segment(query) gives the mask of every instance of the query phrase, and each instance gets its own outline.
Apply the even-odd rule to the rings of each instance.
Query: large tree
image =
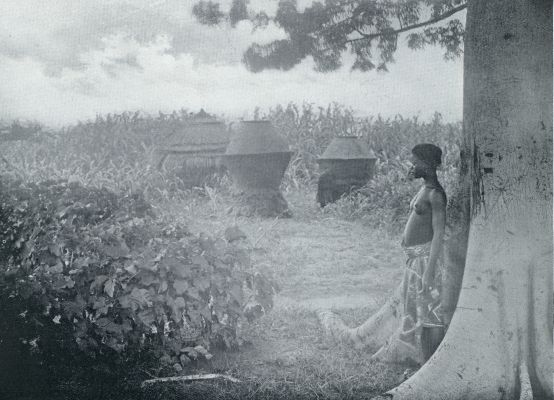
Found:
[[[293,1],[280,1],[274,21],[288,32],[290,38],[263,46],[253,45],[245,55],[245,62],[253,71],[272,67],[288,69],[311,54],[320,70],[325,71],[339,68],[344,51],[352,51],[355,55],[354,68],[365,70],[376,68],[384,69],[391,60],[400,33],[420,29],[408,35],[408,45],[416,48],[429,44],[441,44],[447,49],[447,56],[460,55],[463,29],[459,20],[442,21],[467,7],[464,42],[464,140],[461,171],[462,211],[469,222],[465,267],[461,293],[446,337],[431,359],[412,377],[388,393],[395,399],[553,399],[553,327],[552,164],[552,2],[548,0],[468,0],[467,4],[459,1],[375,0],[345,1],[335,0],[314,4],[299,13]]]

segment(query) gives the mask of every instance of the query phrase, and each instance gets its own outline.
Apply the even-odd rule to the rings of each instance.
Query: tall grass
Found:
[[[2,169],[23,178],[37,181],[65,179],[79,182],[88,186],[105,187],[117,192],[141,192],[149,199],[169,198],[175,196],[186,196],[188,192],[178,178],[156,168],[157,160],[156,146],[175,131],[183,128],[192,115],[182,110],[168,114],[160,113],[156,116],[129,112],[99,116],[93,121],[82,122],[56,131],[42,130],[30,140],[5,142],[1,150],[3,165]]]
[[[452,168],[457,168],[459,152],[459,139],[461,135],[461,123],[444,123],[439,113],[435,113],[430,122],[420,121],[417,117],[405,118],[399,115],[393,118],[385,119],[381,117],[356,117],[352,109],[334,103],[325,108],[317,107],[306,103],[300,106],[292,103],[285,107],[279,106],[269,110],[263,117],[270,119],[277,128],[288,140],[295,154],[285,176],[285,184],[299,187],[316,183],[318,176],[317,159],[335,136],[348,136],[352,135],[361,137],[376,154],[379,161],[378,172],[382,174],[399,167],[402,162],[408,159],[411,149],[415,144],[428,142],[438,145],[443,151],[443,170],[448,171]]]
[[[417,117],[407,118],[400,116],[388,119],[369,117],[364,118],[356,117],[352,110],[337,104],[332,104],[325,108],[317,108],[310,104],[297,105],[291,103],[285,107],[278,106],[270,110],[266,115],[282,134],[286,136],[295,154],[285,176],[284,183],[285,187],[314,187],[318,177],[317,157],[322,154],[334,136],[352,135],[359,136],[376,153],[375,177],[362,189],[326,207],[324,211],[342,218],[361,220],[377,228],[383,228],[396,234],[406,222],[408,204],[417,189],[418,182],[411,182],[406,179],[408,168],[407,161],[413,146],[419,143],[432,143],[438,145],[443,151],[443,165],[438,172],[439,178],[448,195],[455,193],[459,166],[459,154],[461,135],[461,123],[444,123],[439,112],[429,121],[420,121]]]
[[[359,135],[377,155],[375,177],[360,192],[351,195],[326,208],[325,212],[332,213],[343,218],[361,219],[374,226],[396,230],[403,225],[406,208],[415,185],[405,180],[407,169],[406,163],[412,147],[418,143],[431,142],[443,149],[443,164],[439,177],[449,195],[454,192],[459,160],[460,123],[445,123],[437,112],[430,121],[420,121],[417,117],[405,118],[401,116],[385,119],[379,117],[359,117],[349,108],[336,104],[325,107],[316,107],[310,104],[292,104],[277,106],[263,113],[256,109],[257,117],[270,119],[279,132],[286,137],[294,153],[283,181],[284,189],[315,189],[319,175],[317,160],[333,137],[343,135]],[[191,193],[177,177],[157,169],[156,146],[175,131],[183,128],[192,115],[183,109],[169,114],[149,115],[138,112],[129,112],[104,116],[55,131],[44,129],[34,124],[0,124],[2,136],[18,139],[18,132],[34,132],[23,139],[4,142],[0,151],[2,170],[31,180],[68,179],[92,186],[105,187],[118,192],[142,192],[149,201],[187,198]],[[224,190],[229,180],[223,179]]]

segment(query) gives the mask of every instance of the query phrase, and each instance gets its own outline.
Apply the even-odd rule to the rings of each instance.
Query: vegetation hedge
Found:
[[[273,284],[251,266],[248,254],[238,246],[202,235],[193,235],[184,227],[156,218],[151,207],[140,194],[117,195],[106,189],[87,188],[76,182],[56,181],[33,183],[2,176],[0,182],[0,307],[3,318],[0,323],[3,340],[2,381],[15,383],[18,371],[42,365],[58,376],[57,385],[67,378],[61,371],[69,364],[85,366],[92,359],[133,368],[131,360],[159,373],[173,373],[185,368],[195,360],[212,358],[209,350],[214,347],[233,348],[241,343],[240,326],[272,307]],[[0,391],[20,390],[23,386],[0,385]]]
[[[156,152],[156,147],[174,132],[183,129],[194,115],[184,110],[168,114],[160,113],[154,116],[136,112],[126,112],[119,114],[100,115],[94,120],[86,121],[58,129],[51,129],[32,123],[25,124],[18,122],[10,124],[0,122],[0,132],[6,132],[0,139],[4,144],[0,151],[4,169],[24,180],[39,181],[64,179],[87,186],[98,187],[105,187],[113,191],[126,194],[140,192],[149,202],[187,194],[185,185],[178,177],[155,168],[160,156]]]
[[[418,182],[410,182],[406,178],[409,167],[408,161],[413,146],[419,143],[432,143],[437,145],[443,150],[443,166],[438,170],[439,179],[445,188],[449,198],[453,199],[457,191],[461,134],[461,123],[444,123],[440,114],[436,113],[430,122],[420,121],[417,117],[405,118],[398,116],[392,119],[356,117],[351,109],[333,103],[325,108],[317,108],[310,104],[297,105],[290,104],[285,107],[279,106],[269,111],[264,117],[271,119],[280,132],[287,137],[295,153],[285,176],[285,185],[291,187],[315,187],[319,174],[316,158],[322,154],[334,136],[349,135],[359,136],[375,153],[377,158],[374,178],[362,189],[344,197],[335,203],[325,207],[324,212],[348,219],[360,220],[378,229],[384,229],[396,235],[405,224],[408,213],[408,206],[412,197],[417,190]]]
[[[443,167],[438,174],[450,198],[456,190],[461,134],[461,123],[446,123],[438,113],[429,121],[421,121],[418,117],[406,118],[399,116],[387,119],[379,117],[358,117],[352,109],[336,104],[318,108],[310,104],[277,106],[264,113],[259,110],[254,111],[255,117],[270,119],[280,133],[286,137],[294,153],[284,178],[283,185],[285,189],[296,188],[314,190],[319,174],[317,160],[335,135],[358,135],[368,144],[377,156],[375,178],[362,190],[328,207],[325,211],[346,218],[356,218],[378,228],[385,227],[392,232],[397,232],[403,225],[410,197],[414,190],[414,184],[405,180],[406,164],[411,148],[418,143],[435,143],[443,149]],[[34,131],[31,141],[13,141],[2,150],[4,165],[22,178],[39,181],[47,179],[69,179],[89,186],[106,187],[121,193],[141,192],[149,202],[177,197],[186,198],[190,193],[179,178],[155,169],[155,146],[176,129],[182,129],[192,115],[184,110],[152,116],[137,112],[133,113],[111,114],[59,130],[45,130],[32,123],[26,131]],[[22,132],[26,130],[19,123],[5,128],[6,132]],[[217,188],[226,191],[229,180],[224,178]]]
[[[94,392],[98,398],[119,398],[119,393],[140,393],[122,387],[151,375],[170,374],[211,357],[213,347],[234,347],[241,343],[241,325],[271,308],[272,283],[251,266],[247,253],[230,243],[189,232],[186,228],[154,214],[150,205],[173,199],[190,199],[191,191],[176,177],[156,169],[155,146],[175,130],[183,128],[192,115],[183,110],[169,114],[148,115],[137,112],[99,116],[94,120],[55,130],[32,123],[0,123],[0,162],[4,174],[0,178],[0,318],[0,398],[24,399],[25,395],[53,393],[52,398],[85,398]],[[375,176],[365,187],[324,208],[323,212],[342,218],[355,219],[396,234],[403,226],[416,183],[405,180],[411,146],[423,142],[435,143],[443,149],[443,166],[438,175],[450,198],[456,191],[461,125],[443,122],[439,114],[427,122],[399,116],[391,119],[357,117],[351,109],[335,104],[321,109],[309,104],[291,104],[256,113],[257,117],[270,119],[295,152],[283,181],[284,188],[314,191],[319,175],[317,160],[335,135],[357,135],[367,142],[377,156]],[[214,188],[203,188],[209,197],[226,190],[229,181],[225,178]]]

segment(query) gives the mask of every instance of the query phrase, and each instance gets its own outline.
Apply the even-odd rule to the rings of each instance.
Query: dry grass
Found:
[[[154,147],[164,134],[179,127],[187,117],[186,113],[154,117],[124,114],[78,125],[66,130],[37,136],[36,142],[17,141],[0,149],[2,169],[25,179],[68,179],[127,193],[139,190],[151,201],[159,216],[170,224],[178,223],[186,225],[193,231],[223,237],[226,228],[236,225],[246,233],[247,239],[241,244],[250,250],[255,265],[278,281],[281,287],[273,310],[247,329],[245,334],[250,343],[237,352],[218,353],[211,361],[191,366],[190,372],[225,372],[241,378],[242,383],[214,382],[158,385],[144,392],[137,389],[140,382],[130,381],[129,391],[118,393],[114,399],[305,399],[365,399],[373,397],[400,382],[405,367],[376,364],[369,360],[370,352],[360,352],[343,345],[334,343],[324,336],[314,311],[322,307],[335,309],[349,325],[359,324],[381,305],[398,281],[404,261],[394,232],[402,225],[406,197],[412,189],[402,183],[403,163],[411,145],[422,141],[439,143],[445,151],[445,169],[443,173],[448,193],[457,171],[459,125],[442,123],[438,117],[429,123],[399,118],[392,120],[356,118],[350,110],[337,106],[317,110],[308,105],[290,107],[273,109],[268,115],[280,131],[286,135],[296,153],[285,176],[283,188],[294,216],[290,219],[241,218],[228,209],[232,202],[227,179],[220,180],[216,187],[188,189],[177,179],[155,169]],[[349,197],[322,211],[316,204],[314,190],[318,175],[316,159],[335,134],[355,134],[363,136],[379,155],[378,175],[364,197]],[[97,393],[83,393],[69,384],[61,398],[73,399],[98,398]],[[133,372],[147,379],[151,377],[145,372]]]
[[[139,389],[140,381],[129,382],[128,389],[110,397],[100,398],[117,400],[136,399],[152,400],[195,399],[283,399],[370,399],[401,383],[405,366],[380,364],[369,360],[369,353],[331,342],[323,335],[314,312],[301,307],[279,307],[258,322],[248,333],[252,340],[238,351],[216,353],[214,358],[208,362],[196,363],[184,372],[188,374],[217,373],[227,374],[241,380],[240,384],[221,380],[186,383],[168,383],[152,385],[142,390]],[[84,393],[73,385],[68,385],[62,396],[55,399],[95,399],[99,393]],[[152,377],[144,375],[144,380]]]
[[[153,398],[178,398],[180,394],[186,393],[186,398],[225,399],[369,399],[387,390],[401,382],[404,369],[400,366],[384,365],[370,361],[368,352],[357,351],[350,347],[333,343],[324,337],[314,313],[302,307],[287,307],[276,310],[260,321],[251,331],[252,343],[238,352],[219,353],[211,363],[197,367],[193,372],[220,372],[229,374],[242,380],[239,384],[220,381],[185,384],[164,385],[162,397],[155,397],[153,388],[150,394]],[[155,391],[159,394],[160,386]],[[174,397],[167,397],[171,392]]]
[[[274,309],[255,323],[244,328],[246,342],[239,352],[219,352],[210,362],[194,365],[187,373],[226,373],[241,379],[239,384],[220,381],[157,385],[142,394],[145,398],[160,399],[184,398],[195,399],[366,399],[374,397],[401,382],[405,366],[384,365],[370,361],[371,351],[360,351],[327,338],[318,322],[315,310],[322,307],[331,308],[339,312],[347,323],[354,325],[361,323],[382,304],[398,280],[403,260],[396,238],[377,232],[357,222],[345,221],[326,214],[315,203],[315,193],[305,190],[285,192],[294,215],[292,219],[265,219],[240,217],[226,212],[228,194],[224,191],[212,189],[207,196],[198,196],[186,202],[169,202],[158,205],[158,212],[169,218],[177,219],[190,225],[193,231],[201,230],[220,237],[228,226],[236,225],[248,235],[242,245],[250,249],[256,265],[277,279],[281,287]]]
[[[315,202],[315,192],[307,190],[289,191],[285,193],[295,218],[277,219],[245,218],[228,213],[229,195],[223,188],[191,192],[186,200],[161,201],[156,204],[157,213],[169,222],[187,224],[194,233],[202,232],[221,237],[228,226],[236,225],[248,235],[242,245],[250,249],[256,267],[272,274],[280,284],[281,290],[276,297],[274,309],[251,325],[242,327],[246,343],[237,351],[213,351],[214,357],[209,361],[195,362],[183,373],[225,373],[241,379],[241,384],[221,381],[161,384],[140,391],[140,379],[152,378],[153,371],[133,371],[126,383],[127,389],[115,392],[107,386],[93,392],[68,382],[58,399],[133,399],[370,399],[402,382],[405,366],[379,364],[370,360],[371,351],[361,351],[334,341],[326,336],[318,322],[315,310],[322,307],[334,308],[351,325],[359,324],[380,306],[397,282],[403,261],[397,239],[355,221],[345,221],[321,211]]]

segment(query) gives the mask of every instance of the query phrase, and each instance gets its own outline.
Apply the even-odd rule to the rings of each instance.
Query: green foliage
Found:
[[[206,25],[217,25],[225,16],[225,14],[219,10],[219,4],[211,1],[207,1],[201,0],[193,6],[192,12],[199,22]]]
[[[265,117],[270,119],[280,133],[286,138],[294,153],[285,176],[285,185],[292,185],[296,187],[313,184],[317,181],[318,175],[317,157],[321,155],[334,136],[355,134],[352,129],[356,129],[358,120],[350,109],[342,107],[336,104],[330,105],[326,108],[316,108],[306,103],[301,106],[291,103],[285,107],[279,106],[269,111]]]
[[[240,21],[248,19],[248,15],[247,6],[248,0],[233,0],[229,13],[230,24],[234,27]]]
[[[374,179],[359,191],[342,199],[335,204],[326,207],[324,211],[344,218],[361,220],[373,226],[397,233],[403,226],[408,213],[407,207],[418,183],[407,181],[406,177],[408,168],[406,164],[411,152],[411,148],[418,143],[433,143],[441,147],[443,154],[443,165],[438,172],[439,178],[450,198],[456,191],[459,162],[459,154],[461,135],[461,124],[451,124],[443,122],[439,113],[429,122],[421,122],[416,118],[403,118],[399,116],[392,119],[356,117],[351,109],[334,104],[324,108],[316,108],[309,104],[304,104],[300,107],[294,104],[290,104],[286,107],[279,106],[271,110],[266,116],[287,139],[295,152],[285,176],[284,185],[291,187],[314,186],[319,176],[317,157],[322,154],[334,136],[347,135],[355,135],[364,140],[377,156]]]
[[[157,168],[159,157],[156,151],[156,146],[162,143],[172,133],[183,129],[193,115],[182,109],[169,114],[159,113],[156,117],[136,112],[129,112],[99,116],[93,121],[82,122],[63,129],[46,133],[38,132],[36,141],[12,141],[0,148],[4,170],[24,180],[42,181],[64,179],[87,186],[104,187],[116,192],[125,194],[141,192],[148,201],[164,199],[175,196],[185,197],[188,193],[188,185],[177,177]]]
[[[392,119],[356,117],[352,109],[334,103],[324,108],[305,103],[301,106],[291,103],[285,107],[278,106],[270,110],[264,117],[269,118],[282,135],[286,137],[296,154],[287,173],[287,180],[298,185],[309,185],[315,183],[318,176],[317,159],[335,136],[360,136],[376,154],[381,163],[379,171],[386,172],[391,168],[396,168],[399,164],[388,164],[390,160],[407,160],[412,147],[418,143],[430,142],[439,146],[443,151],[444,172],[458,167],[459,149],[459,141],[461,137],[461,124],[444,123],[440,114],[436,113],[430,122],[421,122],[417,117],[405,118],[398,116]]]
[[[438,113],[431,121],[420,121],[417,117],[405,118],[398,116],[389,119],[357,117],[352,109],[334,103],[324,108],[307,104],[286,106],[278,106],[264,113],[256,109],[257,118],[269,118],[279,132],[286,137],[294,153],[283,181],[284,189],[308,187],[314,189],[319,177],[317,160],[335,135],[356,135],[362,137],[378,157],[375,178],[362,190],[359,199],[347,198],[326,210],[346,218],[360,218],[375,226],[386,226],[394,231],[399,231],[414,187],[405,181],[405,163],[414,144],[428,142],[436,144],[443,149],[443,166],[438,175],[450,198],[456,189],[461,133],[461,124],[444,123]],[[175,129],[182,129],[191,115],[184,111],[160,115],[154,117],[138,113],[127,113],[106,116],[59,131],[40,136],[40,141],[14,141],[1,149],[6,170],[25,180],[67,179],[92,187],[104,187],[124,195],[140,192],[149,202],[157,202],[174,198],[191,200],[191,192],[178,177],[157,169],[154,147]],[[229,182],[225,176],[218,184],[225,189]]]
[[[386,70],[389,63],[394,62],[394,54],[397,48],[400,35],[404,32],[411,31],[407,45],[415,50],[430,44],[439,45],[445,49],[445,59],[454,59],[460,56],[462,52],[463,24],[456,18],[443,25],[437,24],[464,9],[466,5],[463,0],[434,0],[374,1],[360,0],[344,1],[334,0],[322,2],[316,1],[299,12],[297,0],[283,0],[278,3],[277,11],[271,20],[288,34],[288,38],[261,45],[255,43],[244,53],[243,62],[251,71],[256,72],[270,68],[289,70],[309,56],[313,58],[317,70],[323,72],[335,70],[342,65],[342,57],[347,52],[353,54],[355,59],[352,68],[364,71],[374,70]],[[201,13],[194,12],[199,22],[209,25],[214,25],[223,20],[222,16],[207,19],[206,15],[218,14],[206,11]],[[250,17],[256,26],[266,26],[270,17],[261,13]],[[192,8],[207,10],[207,3],[213,8],[217,3],[201,1]],[[232,27],[236,10],[234,6],[230,13]]]
[[[7,124],[0,120],[0,142],[3,142],[17,140],[36,140],[39,135],[43,135],[47,134],[43,129],[41,125],[37,123],[30,123],[32,122],[22,123],[17,120]]]
[[[364,188],[343,197],[336,202],[325,207],[324,212],[350,220],[359,220],[374,227],[396,235],[405,225],[408,215],[408,206],[417,189],[419,182],[411,182],[406,179],[408,168],[405,164],[398,160],[377,164],[377,174],[373,180],[369,181]]]
[[[4,313],[3,325],[16,326],[23,323],[26,327],[16,339],[38,355],[51,347],[49,354],[84,354],[89,357],[110,354],[117,359],[146,351],[156,356],[165,368],[179,370],[196,358],[211,358],[209,347],[234,348],[242,342],[237,327],[271,309],[274,286],[251,265],[247,252],[224,241],[190,233],[183,226],[155,217],[150,205],[138,194],[119,196],[105,189],[92,189],[63,181],[32,183],[2,177],[0,196],[0,296],[2,307],[12,306],[10,313]]]
[[[244,251],[223,241],[191,234],[168,213],[155,216],[152,209],[174,203],[186,206],[210,201],[217,216],[216,208],[225,207],[228,180],[224,178],[214,189],[186,190],[178,178],[155,169],[154,147],[175,129],[181,129],[191,115],[183,111],[153,116],[136,113],[110,115],[57,131],[33,126],[32,138],[16,136],[0,149],[2,172],[0,192],[0,308],[4,319],[0,320],[0,364],[11,366],[0,371],[0,398],[24,398],[23,393],[7,396],[15,384],[41,395],[57,381],[59,393],[73,393],[73,398],[120,398],[120,390],[139,395],[135,385],[149,373],[160,375],[208,362],[204,353],[217,346],[232,347],[242,342],[242,325],[270,309],[273,284],[252,267]],[[456,191],[461,125],[444,123],[438,114],[429,122],[397,116],[391,119],[357,117],[351,109],[335,104],[322,108],[306,104],[272,108],[266,114],[256,110],[257,118],[269,118],[295,152],[284,178],[284,190],[296,188],[314,190],[319,176],[317,159],[335,135],[358,135],[377,153],[376,175],[364,188],[324,208],[322,212],[340,218],[358,220],[397,235],[404,225],[408,204],[417,184],[406,180],[406,160],[414,144],[428,141],[438,145],[445,151],[439,177],[451,199]],[[17,125],[3,125],[0,129],[11,138],[10,128]],[[25,385],[31,373],[34,385]]]
[[[406,224],[409,213],[409,203],[421,185],[421,181],[409,181],[406,177],[409,169],[405,163],[397,159],[386,163],[379,163],[377,167],[377,175],[361,189],[343,197],[336,202],[325,207],[324,212],[338,216],[345,219],[361,221],[380,230],[386,231],[394,235],[399,234]],[[438,171],[439,180],[445,189],[450,207],[457,193],[458,187],[458,168],[451,164]],[[449,211],[448,221],[449,225],[451,214]]]

